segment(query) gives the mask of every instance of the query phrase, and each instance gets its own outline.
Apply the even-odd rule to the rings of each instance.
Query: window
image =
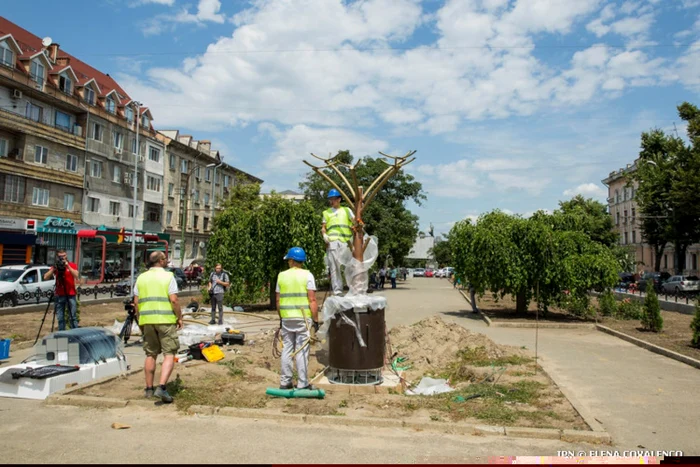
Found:
[[[88,104],[93,105],[95,104],[95,93],[93,89],[89,87],[86,86],[84,89],[84,99]]]
[[[230,177],[228,175],[224,175],[224,186],[226,189],[229,185],[230,181]]]
[[[117,202],[110,201],[110,214],[114,216],[118,216],[120,212],[120,204],[121,203]]]
[[[69,154],[67,154],[66,157],[66,165],[65,167],[67,171],[76,172],[77,172],[78,158],[77,156]]]
[[[221,174],[220,172],[216,174],[216,178],[215,182],[216,184],[220,184],[221,178]]]
[[[178,227],[182,227],[183,223],[183,214],[180,210],[178,218]]]
[[[636,234],[636,230],[633,230],[632,233],[632,243],[637,243]]]
[[[116,105],[114,100],[112,97],[108,97],[105,102],[105,109],[109,112],[114,114],[116,109]]]
[[[132,144],[131,147],[131,151],[133,154],[137,154],[136,138],[135,138],[131,140]]]
[[[196,230],[198,229],[198,221],[199,217],[196,215],[194,215],[193,218],[193,229]]]
[[[208,228],[209,218],[205,217],[203,219],[203,230],[208,230]]]
[[[620,199],[619,190],[616,189],[615,192],[615,203],[619,203]]]
[[[122,183],[122,171],[120,166],[116,165],[113,168],[113,182],[116,183]]]
[[[134,206],[133,204],[129,204],[128,215],[129,218],[133,218],[134,216],[134,210],[135,212]]]
[[[42,164],[47,164],[48,154],[48,149],[44,147],[40,146],[36,145],[38,146],[35,146],[35,163]]]
[[[172,220],[173,212],[171,211],[167,211],[166,216],[166,223],[167,225],[171,225],[172,224]]]
[[[49,206],[49,190],[41,188],[33,187],[32,205],[39,206]]]
[[[628,244],[628,232],[624,232],[624,240],[623,244]]]
[[[151,191],[160,192],[161,190],[161,179],[157,177],[155,177],[148,175],[147,178],[147,189]]]
[[[210,182],[211,180],[211,175],[212,173],[211,168],[206,168],[205,175],[205,181]]]
[[[181,162],[181,173],[186,174],[188,173],[188,162],[186,159],[182,159]]]
[[[150,128],[149,119],[147,115],[143,115],[142,117],[142,121],[141,123],[144,128]]]
[[[631,211],[632,215],[632,221],[634,222],[636,218],[636,208],[633,207]]]
[[[133,123],[134,119],[134,114],[133,110],[130,106],[125,108],[125,115],[126,119],[129,123]]]
[[[200,170],[201,168],[200,166],[196,166],[195,171],[195,177],[197,180],[201,180],[201,174]]]
[[[28,284],[38,283],[39,281],[38,274],[38,270],[32,270],[28,272],[20,279],[21,282],[30,283]]]
[[[168,197],[173,198],[174,196],[174,185],[173,183],[169,183],[168,186]]]
[[[113,135],[114,145],[115,148],[120,150],[123,148],[123,144],[124,136],[122,133],[114,131]]]
[[[194,195],[193,197],[195,204],[199,204],[199,190],[194,190]]]
[[[88,209],[86,209],[90,212],[99,212],[100,199],[92,197],[88,197]]]
[[[620,214],[619,210],[616,214],[616,225],[619,225],[620,221]]]
[[[59,89],[63,92],[67,94],[72,95],[72,82],[68,77],[64,76],[60,75],[62,76],[59,76]]]
[[[95,178],[102,178],[102,163],[103,162],[95,160],[91,161],[91,171],[90,175]]]
[[[102,141],[103,131],[103,126],[97,123],[94,123],[93,126],[92,139],[99,141]]]
[[[43,108],[32,103],[28,101],[26,108],[26,117],[34,121],[38,122],[42,122]]]
[[[207,193],[205,193],[204,196],[204,202],[205,206],[209,206],[210,202],[210,195]]]
[[[14,53],[15,52],[11,51],[4,41],[0,45],[0,64],[10,67],[14,68],[15,64]]]
[[[175,170],[177,165],[176,156],[173,154],[169,154],[169,166],[170,170]]]
[[[3,195],[3,201],[15,203],[24,203],[25,179],[22,177],[11,175],[0,174],[0,179]]]
[[[8,147],[8,140],[1,138],[0,139],[0,157],[7,157]]]
[[[71,116],[60,111],[56,111],[55,120],[55,126],[63,129],[71,132]]]
[[[44,79],[45,75],[45,67],[35,59],[31,64],[31,69],[30,73],[32,80],[38,83],[43,84]]]
[[[159,162],[160,156],[160,150],[157,148],[151,147],[150,149],[149,158],[150,160],[155,162]]]
[[[161,206],[153,204],[147,204],[145,210],[145,220],[152,222],[160,222],[161,210]]]
[[[74,206],[74,195],[70,193],[65,193],[64,196],[64,202],[63,209],[67,211],[72,211]]]
[[[634,199],[635,195],[635,188],[633,185],[630,189],[630,199]]]
[[[626,186],[623,190],[623,201],[626,201],[627,199],[628,190]]]
[[[627,224],[628,220],[628,211],[626,210],[624,210],[623,224]]]

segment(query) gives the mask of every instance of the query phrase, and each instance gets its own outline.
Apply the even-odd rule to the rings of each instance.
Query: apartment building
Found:
[[[654,249],[644,242],[639,210],[635,198],[637,183],[628,184],[629,176],[636,170],[639,158],[632,163],[623,168],[613,171],[601,182],[608,187],[608,200],[609,212],[613,219],[614,227],[619,236],[619,244],[628,245],[635,250],[635,260],[638,264],[636,272],[649,271],[654,269],[656,258]],[[700,252],[700,244],[695,244],[688,248],[686,255],[686,274],[698,274],[698,256]],[[660,265],[660,270],[674,274],[675,258],[673,245],[666,245]]]
[[[166,233],[170,234],[173,250],[172,258],[176,265],[187,266],[195,259],[206,257],[206,247],[212,226],[212,220],[222,202],[228,195],[230,187],[237,183],[262,183],[262,180],[225,163],[219,151],[211,149],[211,141],[197,141],[190,135],[183,135],[177,130],[160,130],[157,137],[164,144],[167,162],[164,179],[165,198],[164,203],[165,219],[164,224]]]

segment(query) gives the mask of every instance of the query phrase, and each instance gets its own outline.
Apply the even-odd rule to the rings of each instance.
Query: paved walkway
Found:
[[[640,445],[651,450],[681,450],[688,454],[700,454],[700,370],[653,353],[596,330],[556,329],[539,329],[538,352],[542,365],[546,367],[557,384],[572,392],[604,426],[621,449],[639,449]],[[485,334],[500,344],[523,346],[535,351],[535,329],[490,328],[473,314],[467,301],[444,279],[415,278],[401,286],[405,288],[381,292],[388,297],[391,309],[387,319],[390,326],[415,322],[436,312],[445,318],[458,323],[471,330]]]

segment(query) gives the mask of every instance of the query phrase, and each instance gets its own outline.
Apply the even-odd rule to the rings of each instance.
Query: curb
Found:
[[[492,324],[493,327],[510,328],[529,328],[536,329],[534,328],[547,329],[595,329],[596,323],[551,323],[547,322],[536,324],[538,323],[525,323],[517,322],[513,323],[507,322],[496,322]]]
[[[480,316],[482,319],[489,327],[492,326],[492,322],[477,306],[477,311]],[[469,304],[473,306],[470,299],[463,291],[458,289],[459,292]]]
[[[700,369],[700,361],[695,359],[650,343],[599,324],[597,324],[596,328],[601,331],[624,340],[647,350],[686,364],[698,369]]]

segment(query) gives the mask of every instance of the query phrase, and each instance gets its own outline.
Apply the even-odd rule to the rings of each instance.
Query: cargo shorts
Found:
[[[174,355],[178,353],[180,346],[176,324],[147,324],[143,326],[143,348],[146,355],[150,357],[156,357],[160,354],[169,355]]]

